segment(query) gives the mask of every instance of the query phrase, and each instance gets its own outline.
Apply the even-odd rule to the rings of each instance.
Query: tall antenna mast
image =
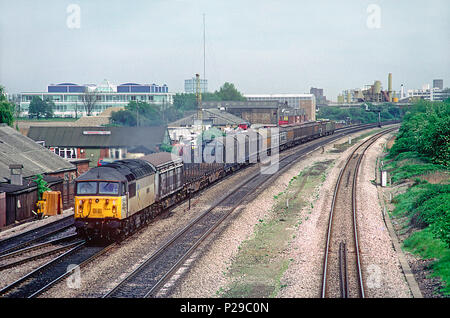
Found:
[[[198,74],[196,74],[196,92],[197,110],[197,118],[201,123],[201,124],[203,128],[202,119],[202,111],[201,98],[200,79],[200,75]]]
[[[205,58],[206,58],[205,55],[205,45],[206,47],[205,40],[205,13],[203,13],[203,40],[204,44],[203,47],[204,59],[203,63],[204,69],[204,80],[206,80],[206,75]]]

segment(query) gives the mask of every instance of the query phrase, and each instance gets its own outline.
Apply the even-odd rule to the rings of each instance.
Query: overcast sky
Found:
[[[0,83],[10,93],[33,91],[45,91],[50,83],[74,82],[78,84],[99,83],[106,78],[115,84],[129,82],[167,84],[170,92],[183,92],[184,80],[203,73],[203,12],[206,17],[206,74],[210,91],[217,90],[225,81],[232,82],[242,93],[309,93],[310,86],[324,88],[324,94],[333,101],[343,89],[362,87],[378,79],[386,89],[388,73],[393,72],[394,89],[398,91],[402,83],[408,88],[419,88],[437,78],[444,79],[444,86],[450,86],[450,0],[317,0],[313,1],[219,0],[200,1],[186,0],[127,0],[69,0],[18,0],[12,1],[0,0]]]

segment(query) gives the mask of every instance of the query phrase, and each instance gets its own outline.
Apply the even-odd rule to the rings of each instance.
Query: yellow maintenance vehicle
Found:
[[[37,201],[37,214],[38,218],[42,218],[46,216],[51,216],[61,214],[63,210],[61,191],[45,191],[42,195],[42,200]]]

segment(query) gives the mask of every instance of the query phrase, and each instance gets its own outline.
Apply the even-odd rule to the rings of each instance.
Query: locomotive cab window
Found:
[[[80,195],[96,194],[97,192],[97,182],[93,181],[91,182],[78,182],[77,185],[77,194]]]
[[[135,196],[136,194],[136,183],[131,183],[133,184],[129,184],[128,191],[129,189],[129,197],[131,198]]]
[[[99,182],[99,194],[116,195],[120,194],[119,193],[119,183],[115,182]]]

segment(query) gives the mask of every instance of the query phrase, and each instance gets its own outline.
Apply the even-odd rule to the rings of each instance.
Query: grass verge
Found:
[[[384,167],[391,173],[393,183],[412,181],[412,185],[403,193],[396,196],[393,200],[396,208],[391,212],[394,217],[406,217],[408,221],[406,227],[412,230],[413,234],[408,237],[403,243],[406,250],[423,258],[434,260],[431,266],[433,271],[432,276],[439,277],[444,286],[438,292],[445,296],[450,296],[450,199],[449,168],[441,165],[434,164],[427,158],[415,152],[405,152],[400,154]],[[428,178],[432,174],[435,178]]]
[[[283,275],[288,268],[291,261],[287,253],[290,242],[295,238],[296,231],[302,222],[308,219],[308,212],[313,205],[312,201],[318,197],[316,187],[325,180],[327,168],[332,164],[331,160],[317,163],[305,169],[291,179],[287,187],[281,192],[274,196],[274,203],[266,219],[260,219],[255,226],[253,236],[241,244],[237,255],[225,274],[230,282],[226,288],[217,291],[217,296],[229,298],[259,298],[276,297],[282,289],[286,287],[282,280]]]

